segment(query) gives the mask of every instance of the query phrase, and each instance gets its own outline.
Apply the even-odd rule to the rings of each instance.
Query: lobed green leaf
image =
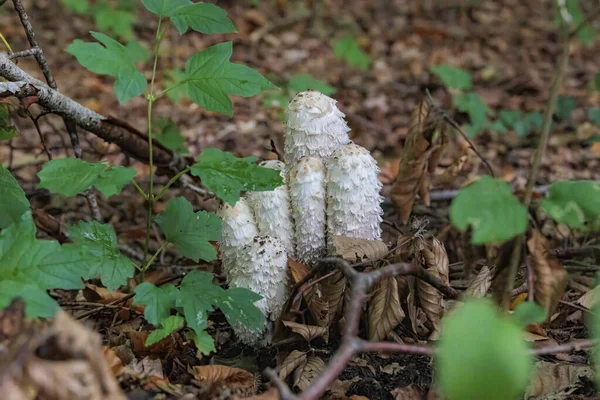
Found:
[[[133,299],[133,304],[145,306],[144,316],[147,321],[156,327],[164,320],[170,316],[170,310],[175,307],[179,294],[178,289],[171,284],[165,284],[159,287],[149,282],[145,282],[135,287],[135,295]]]
[[[549,216],[558,222],[563,223],[573,228],[594,231],[600,229],[600,185],[588,180],[583,180],[579,181],[559,181],[552,184],[549,189],[548,193],[548,197],[541,202],[541,206]]]
[[[25,193],[10,172],[0,164],[0,229],[6,228],[12,224],[20,221],[22,215],[29,209],[30,205]]]
[[[435,66],[431,67],[431,71],[449,88],[456,89],[464,91],[469,91],[472,87],[472,81],[471,74],[459,68],[450,65],[444,64],[440,64]]]
[[[178,315],[174,315],[166,318],[160,322],[161,327],[151,332],[147,337],[145,345],[150,346],[164,339],[177,330],[183,327],[185,322],[184,318]]]
[[[357,40],[350,36],[344,36],[333,41],[334,56],[344,59],[347,64],[353,67],[357,67],[361,70],[364,71],[368,70],[370,62],[370,57],[361,49]]]

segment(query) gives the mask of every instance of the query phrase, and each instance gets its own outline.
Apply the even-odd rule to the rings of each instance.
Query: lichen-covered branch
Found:
[[[39,80],[32,77],[13,63],[6,54],[0,54],[0,76],[12,82],[0,82],[0,97],[12,96],[22,99],[29,97],[36,97],[37,103],[48,111],[65,117],[72,121],[79,127],[94,134],[108,142],[117,144],[125,153],[142,162],[148,162],[148,140],[141,132],[121,121],[103,116],[85,107]],[[154,144],[154,160],[156,165],[166,167],[175,165],[181,170],[183,163],[170,151],[159,144]]]

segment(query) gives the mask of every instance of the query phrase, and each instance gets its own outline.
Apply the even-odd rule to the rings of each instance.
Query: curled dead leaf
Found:
[[[311,342],[313,339],[326,336],[328,331],[328,327],[322,327],[313,325],[309,325],[301,324],[295,322],[289,321],[282,321],[285,326],[289,328],[294,332],[302,336],[307,342]]]
[[[405,317],[404,311],[402,309],[398,287],[398,281],[393,277],[381,280],[376,285],[371,299],[368,306],[368,329],[369,339],[373,341],[379,341],[384,340]]]
[[[538,230],[533,230],[531,238],[526,242],[531,256],[531,263],[534,274],[534,286],[535,300],[539,304],[546,310],[548,317],[552,315],[564,293],[568,279],[568,274],[565,268],[561,264],[557,257],[551,253],[548,241]]]
[[[353,238],[341,236],[333,236],[332,245],[334,255],[337,255],[350,262],[357,262],[377,260],[385,256],[388,251],[387,245],[382,240],[371,240],[359,238]]]
[[[308,273],[310,269],[307,265],[297,261],[289,257],[288,258],[288,268],[291,273],[294,283],[297,283],[303,279]]]
[[[307,305],[311,314],[318,326],[327,327],[329,323],[329,304],[323,293],[322,282],[320,282],[311,285],[307,290],[303,292]]]
[[[193,366],[193,372],[194,376],[197,380],[220,386],[225,386],[236,392],[240,392],[241,391],[250,394],[254,392],[256,381],[254,375],[244,369],[221,365],[208,365],[204,366]]]
[[[485,297],[492,283],[492,273],[488,266],[483,266],[477,275],[472,278],[468,285],[467,289],[463,293],[463,297]]]
[[[304,364],[307,359],[307,353],[296,350],[293,350],[285,359],[282,363],[279,374],[280,379],[284,380],[299,366]]]
[[[576,302],[588,309],[593,309],[600,299],[600,286],[596,286],[581,296]]]
[[[468,166],[468,155],[463,155],[451,165],[447,168],[440,174],[433,177],[432,185],[435,187],[451,187],[455,185],[458,177],[463,174]]]
[[[104,358],[111,371],[116,378],[122,375],[124,370],[124,366],[123,363],[114,350],[108,347],[103,346],[102,350]]]
[[[593,380],[595,376],[594,370],[590,366],[582,365],[560,364],[541,361],[536,363],[534,372],[531,377],[530,384],[523,398],[533,400],[539,400],[551,398],[569,398],[567,397],[553,397],[560,395],[567,395],[571,394],[580,387],[582,383],[581,378],[586,378],[589,380]]]
[[[305,363],[301,365],[295,370],[294,375],[294,387],[296,387],[303,391],[307,389],[311,384],[317,376],[318,376],[322,373],[325,367],[325,363],[321,358],[317,357],[310,357]]]

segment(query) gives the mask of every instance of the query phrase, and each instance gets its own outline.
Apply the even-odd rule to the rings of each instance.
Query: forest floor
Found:
[[[468,116],[453,109],[451,94],[430,70],[436,64],[449,64],[466,70],[472,75],[473,89],[493,112],[508,109],[544,113],[561,48],[551,0],[479,1],[465,7],[462,1],[426,2],[345,0],[324,2],[311,12],[302,1],[246,1],[218,1],[233,21],[239,33],[226,35],[174,34],[164,41],[158,79],[159,85],[166,71],[184,66],[186,58],[210,45],[227,40],[233,40],[233,61],[250,65],[282,88],[293,75],[305,72],[335,88],[334,97],[347,118],[354,142],[369,149],[380,165],[386,198],[397,171],[411,112],[428,89],[435,100],[460,124],[468,122]],[[209,330],[217,345],[216,355],[198,357],[191,342],[178,334],[147,349],[143,344],[150,329],[128,296],[127,288],[113,293],[91,281],[83,291],[56,291],[52,293],[66,311],[102,336],[106,356],[129,398],[227,398],[265,391],[269,380],[260,373],[265,367],[277,367],[291,350],[309,349],[327,361],[340,343],[335,328],[327,344],[320,338],[309,344],[292,341],[258,352],[237,343],[222,314],[212,314]],[[146,103],[141,96],[120,107],[112,89],[113,79],[86,71],[65,49],[75,39],[92,40],[87,31],[96,29],[91,17],[67,13],[57,0],[41,0],[27,3],[30,18],[61,92],[100,114],[119,117],[143,132],[146,128]],[[600,106],[600,91],[594,89],[594,80],[600,69],[598,46],[574,43],[560,95],[572,97],[576,103],[567,118],[557,119],[535,185],[541,187],[558,180],[600,179],[600,142],[591,140],[600,130],[588,117],[588,108]],[[155,104],[155,116],[171,119],[180,129],[193,157],[207,147],[217,147],[240,156],[274,157],[269,140],[282,150],[284,129],[279,109],[264,107],[265,94],[251,98],[234,97],[234,118],[211,113],[184,99],[174,106],[166,97]],[[327,398],[378,399],[422,398],[432,387],[433,366],[429,357],[403,354],[367,354],[354,358],[329,393]],[[0,145],[0,163],[9,166],[35,207],[52,224],[58,222],[55,238],[65,226],[90,217],[84,197],[62,198],[36,188],[38,167],[47,160],[31,120],[17,120],[20,136],[9,145]],[[522,138],[510,130],[504,133],[484,131],[472,140],[497,175],[506,180],[518,191],[524,188],[539,134],[532,133]],[[532,341],[562,343],[588,336],[584,322],[587,308],[577,300],[596,283],[593,273],[579,271],[570,277],[569,286],[552,322],[532,334]],[[451,268],[464,262],[463,244],[448,220],[451,193],[474,176],[486,173],[484,165],[475,160],[457,180],[434,189],[430,208],[418,202],[412,214],[428,219],[430,232],[444,242]],[[114,226],[124,253],[139,258],[145,233],[145,202],[131,186],[118,195],[99,201],[103,217]],[[131,166],[139,172],[136,178],[144,188],[149,167],[128,157],[88,132],[80,132],[86,160]],[[198,264],[167,251],[146,278],[153,283],[175,280],[194,268],[221,275],[219,262]],[[350,66],[334,55],[331,39],[347,32],[355,36],[371,60],[367,72]],[[57,117],[49,116],[39,124],[54,157],[64,156],[68,137]],[[222,364],[242,368],[253,374],[251,386],[243,377],[230,376],[212,385],[202,383],[202,372],[194,366]],[[3,6],[10,10],[0,13],[0,30],[16,51],[28,48],[21,24],[9,5]],[[17,306],[0,314],[0,344],[7,344],[21,329],[43,329],[29,322],[19,321]],[[561,390],[569,394],[559,398],[591,398],[595,390],[587,373],[574,374]],[[134,33],[144,46],[151,48],[156,21],[141,5]],[[581,245],[587,238],[575,237],[560,227],[550,225],[543,232],[552,238],[552,249],[571,248]],[[215,211],[219,200],[199,197],[178,187],[155,207],[160,213],[168,199],[184,195],[198,208]],[[568,363],[582,368],[590,364],[590,353],[584,350],[544,357],[545,361]],[[407,233],[391,205],[386,206],[385,240],[395,244],[398,232]],[[464,147],[464,140],[453,133],[451,149],[442,160],[442,168],[452,164]],[[423,340],[400,325],[394,338],[410,343]],[[37,78],[43,79],[33,59],[23,59],[18,65]],[[459,272],[450,281],[456,288],[465,288]],[[160,247],[160,235],[155,234],[150,249]],[[272,391],[262,399],[275,398]],[[158,182],[164,184],[168,177],[160,177]]]

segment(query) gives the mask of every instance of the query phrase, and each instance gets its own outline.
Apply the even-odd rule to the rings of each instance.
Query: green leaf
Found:
[[[517,124],[521,117],[521,112],[517,110],[501,110],[499,113],[499,117],[502,122],[503,123],[504,123],[506,127],[510,128],[514,128],[516,124]]]
[[[600,108],[596,107],[591,107],[588,111],[588,119],[595,124],[595,125],[600,126]]]
[[[240,323],[251,329],[262,329],[264,326],[264,317],[262,312],[253,304],[263,297],[245,288],[231,288],[223,292],[222,296],[216,299],[216,304],[224,314],[230,325],[234,325],[236,323]]]
[[[184,318],[180,316],[175,315],[173,316],[169,316],[160,322],[161,328],[155,330],[150,333],[147,338],[145,345],[150,346],[164,339],[177,330],[183,327],[185,322]]]
[[[25,316],[29,319],[40,317],[45,318],[54,316],[59,307],[55,300],[48,295],[46,291],[34,285],[28,284],[22,281],[9,280],[0,280],[0,310],[8,306],[15,298],[21,298],[25,304]]]
[[[198,158],[196,163],[191,167],[191,174],[195,176],[199,176],[205,186],[219,197],[232,206],[239,200],[241,191],[268,191],[273,190],[283,184],[279,171],[268,168],[265,168],[255,164],[257,157],[236,158],[231,153],[225,152],[215,148],[209,148],[204,150]]]
[[[11,123],[8,110],[8,105],[0,103],[0,140],[8,140],[18,136],[18,132],[15,126]]]
[[[91,5],[89,1],[90,0],[61,0],[62,4],[70,10],[77,13],[85,14],[91,11]]]
[[[486,128],[489,131],[495,132],[504,133],[508,130],[507,129],[503,122],[499,120],[495,120],[495,121],[490,122]]]
[[[130,99],[139,95],[146,89],[147,83],[146,79],[143,74],[136,69],[135,62],[139,60],[140,52],[133,51],[108,36],[98,32],[90,32],[93,37],[100,42],[85,42],[78,39],[68,46],[67,52],[75,56],[80,64],[89,70],[96,73],[112,76],[117,78],[115,82],[114,89],[120,104],[124,104]]]
[[[165,284],[158,287],[149,282],[145,282],[135,287],[135,295],[133,299],[133,304],[138,305],[144,305],[145,309],[144,316],[147,321],[156,327],[160,322],[169,317],[171,308],[175,307],[179,294],[177,288],[171,284]]]
[[[597,72],[594,79],[594,87],[596,91],[600,91],[600,72]]]
[[[109,168],[106,164],[99,162],[88,162],[76,158],[66,157],[68,158],[57,159],[49,161],[43,165],[41,170],[38,174],[40,181],[39,187],[48,189],[53,193],[59,193],[66,196],[73,196],[86,190],[94,186],[107,197],[120,193],[123,187],[134,177],[136,173],[134,169],[118,166],[113,166]]]
[[[570,24],[572,28],[579,27],[584,21],[586,17],[579,4],[579,0],[566,0],[565,5],[567,11],[571,17],[571,22]],[[589,45],[594,44],[595,34],[595,30],[590,24],[586,23],[579,31],[576,36],[579,41],[584,44]],[[561,25],[564,26],[565,22],[561,15],[560,19]]]
[[[588,138],[585,142],[586,144],[590,145],[594,143],[600,142],[600,134],[593,134],[592,136]]]
[[[503,242],[525,231],[527,226],[527,210],[512,193],[509,185],[501,179],[494,179],[488,176],[484,176],[475,182],[461,189],[451,204],[450,213],[450,219],[456,228],[463,232],[470,226],[472,227],[472,243],[478,245],[482,244]]]
[[[533,302],[526,301],[518,305],[511,316],[514,320],[516,324],[524,328],[528,325],[532,324],[541,323],[545,321],[546,317],[546,312],[543,307]]]
[[[178,68],[176,68],[166,72],[165,86],[172,89],[169,89],[166,94],[174,103],[178,103],[182,98],[189,98],[188,93],[188,86],[186,80],[186,72]]]
[[[594,230],[600,229],[600,185],[588,180],[583,180],[579,181],[561,181],[553,183],[549,188],[548,197],[541,202],[541,206],[550,217],[559,222],[577,229]]]
[[[265,95],[263,102],[263,106],[267,108],[280,108],[285,109],[290,101],[290,97],[286,94],[279,92],[270,92]]]
[[[437,76],[438,76],[445,86],[452,89],[456,89],[466,91],[471,89],[472,85],[472,78],[470,73],[459,68],[450,65],[444,64],[441,64],[431,67],[431,71]]]
[[[143,63],[149,60],[150,54],[147,48],[145,47],[139,42],[135,40],[132,40],[127,43],[126,50],[130,59],[131,59],[135,62],[141,62]]]
[[[142,0],[142,2],[147,9],[152,12],[162,17],[166,16],[177,8],[183,6],[191,4],[191,0]]]
[[[29,210],[30,204],[24,192],[10,172],[0,164],[0,229],[6,228],[12,224],[20,221],[22,215],[28,210]]]
[[[468,114],[471,120],[472,125],[476,127],[484,127],[488,125],[487,115],[493,111],[484,103],[479,95],[475,93],[467,93],[465,94],[460,94],[453,97],[454,104],[459,110]]]
[[[357,40],[350,36],[344,36],[333,41],[334,56],[344,59],[347,64],[352,67],[357,67],[361,70],[364,71],[368,70],[370,62],[370,57],[361,49]]]
[[[576,98],[569,96],[558,96],[555,114],[559,119],[564,120],[570,119],[572,111],[576,108]]]
[[[81,221],[80,223],[69,228],[69,235],[75,244],[80,245],[86,254],[90,277],[99,275],[103,284],[110,290],[114,290],[127,283],[127,278],[133,277],[134,273],[134,265],[128,258],[121,254],[117,247],[117,238],[113,228],[109,225],[100,223],[96,221],[86,222]]]
[[[52,288],[70,289],[79,289],[84,287],[80,277],[88,275],[89,266],[82,262],[82,251],[74,246],[60,246],[58,242],[36,239],[36,228],[29,210],[21,216],[20,220],[0,232],[0,308],[6,307],[15,297],[22,297],[26,304],[26,312],[28,317],[47,317],[53,315],[58,306],[44,291]]]
[[[532,356],[529,355],[529,348],[519,327],[508,318],[498,314],[496,305],[485,299],[472,299],[458,306],[442,321],[441,337],[437,351],[437,372],[441,391],[448,400],[474,399],[501,400],[518,398],[528,384],[533,364]]]
[[[252,304],[263,297],[245,289],[233,289],[225,290],[212,283],[213,275],[207,272],[191,271],[182,281],[180,288],[180,305],[183,309],[188,326],[195,331],[196,335],[195,341],[198,348],[202,353],[207,354],[214,350],[214,344],[211,337],[204,330],[207,325],[208,312],[213,311],[213,305],[220,307],[230,324],[237,322],[247,323],[249,328],[264,328],[264,318],[259,309]]]
[[[227,12],[214,4],[199,2],[178,7],[173,9],[168,12],[168,16],[170,17],[180,34],[185,33],[189,27],[198,32],[206,34],[227,33],[233,33],[237,32],[233,23],[227,16]]]
[[[102,31],[106,31],[118,37],[126,39],[131,39],[133,36],[133,25],[136,19],[136,15],[132,12],[121,9],[107,4],[99,3],[94,12],[95,19],[97,27]]]
[[[200,258],[206,261],[211,261],[215,259],[217,255],[215,248],[211,245],[209,241],[216,241],[220,239],[221,231],[221,220],[215,214],[204,211],[193,212],[192,206],[185,198],[181,197],[168,202],[165,211],[159,214],[156,218],[156,222],[160,227],[165,236],[167,241],[174,244],[184,256],[198,262]]]
[[[525,115],[515,126],[515,131],[519,137],[524,137],[533,131],[541,132],[543,124],[544,117],[542,113],[536,112],[530,112]]]
[[[296,92],[302,92],[310,89],[319,91],[325,95],[329,96],[333,95],[337,90],[323,81],[317,80],[311,76],[307,74],[297,74],[292,77],[288,83],[288,87],[292,90]]]
[[[165,147],[169,149],[184,155],[189,153],[189,151],[185,144],[185,139],[181,134],[178,126],[171,121],[165,118],[161,118],[153,122],[154,138]]]
[[[232,104],[229,95],[248,97],[253,96],[267,89],[276,87],[274,85],[253,69],[243,65],[231,63],[229,60],[232,54],[232,42],[224,42],[210,47],[192,56],[186,63],[186,71],[189,95],[193,101],[208,110],[232,116],[233,112]]]

